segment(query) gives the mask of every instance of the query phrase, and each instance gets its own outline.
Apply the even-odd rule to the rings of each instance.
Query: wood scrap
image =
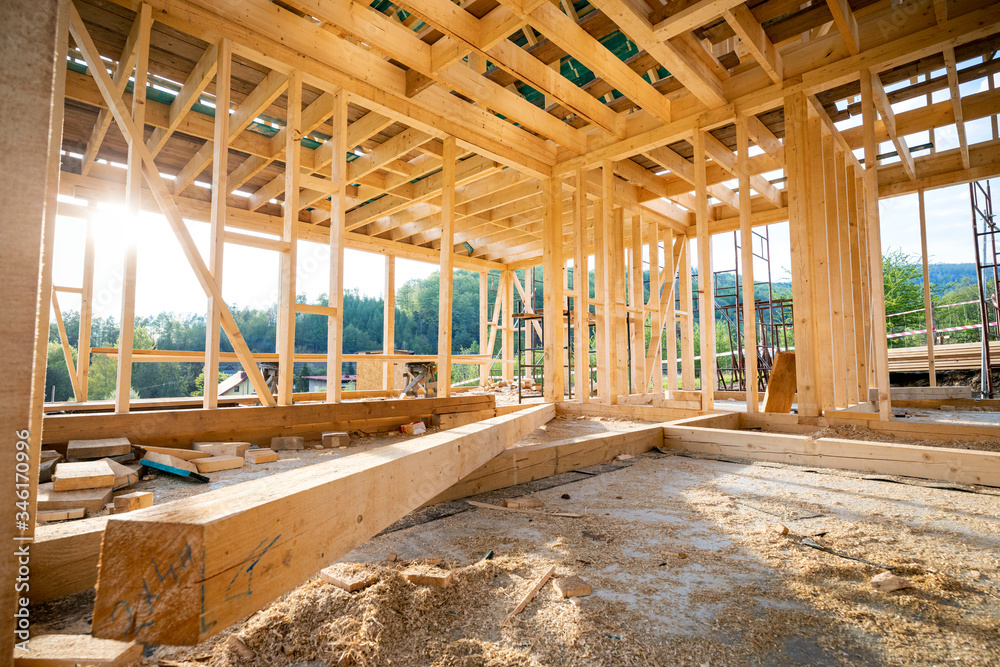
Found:
[[[503,499],[503,506],[509,508],[516,508],[520,509],[529,508],[535,508],[544,506],[544,503],[540,499],[532,497],[522,497],[518,498]]]
[[[124,642],[107,639],[101,639],[88,635],[53,634],[32,637],[30,641],[30,652],[15,647],[13,664],[17,667],[75,667],[80,664],[90,667],[123,667],[134,664],[142,658],[143,647],[135,642]]]
[[[44,463],[48,461],[58,461],[62,459],[62,455],[58,451],[50,450],[42,450],[40,454],[40,462]]]
[[[322,433],[322,446],[325,448],[332,448],[349,446],[350,442],[350,436],[348,432],[342,431],[334,431],[332,432],[326,432]]]
[[[142,463],[145,464],[151,462],[171,468],[197,473],[199,468],[193,463],[170,455],[147,451],[146,455],[143,458]]]
[[[335,564],[321,570],[319,575],[321,580],[338,587],[347,592],[352,593],[370,586],[378,581],[377,575],[358,568],[352,564]]]
[[[547,512],[531,509],[519,509],[511,508],[474,501],[466,499],[466,502],[476,507],[512,512],[533,514],[537,515],[553,517],[576,518],[581,518],[585,516],[584,514],[565,512]]]
[[[140,462],[144,465],[156,470],[202,483],[206,483],[211,482],[209,478],[196,472],[187,469],[174,467],[168,464],[146,458]]]
[[[116,514],[128,512],[152,506],[153,504],[153,492],[134,492],[127,494],[119,495],[114,500],[114,510]]]
[[[111,486],[95,489],[87,489],[59,492],[54,491],[52,482],[38,485],[36,510],[57,510],[83,507],[88,515],[100,512],[109,501],[112,495],[112,490]]]
[[[53,490],[58,492],[109,487],[110,488],[114,485],[115,473],[105,461],[85,461],[83,462],[67,462],[57,464],[52,477]]]
[[[234,456],[243,457],[250,448],[251,443],[247,442],[195,442],[191,445],[195,451],[204,452],[214,456]]]
[[[108,464],[114,474],[113,490],[118,490],[130,486],[138,481],[138,470],[130,468],[111,458],[101,460]]]
[[[244,464],[244,458],[241,456],[213,456],[208,458],[196,459],[194,462],[199,473],[217,472],[218,471],[242,468]]]
[[[778,352],[771,370],[764,399],[764,406],[763,411],[767,413],[790,413],[797,389],[795,352]]]
[[[262,448],[260,449],[250,449],[245,452],[244,456],[244,460],[255,464],[260,464],[278,461],[278,453],[268,448]]]
[[[303,436],[280,436],[271,439],[270,448],[275,451],[301,450],[305,449],[305,442]]]
[[[442,570],[425,566],[409,570],[403,572],[403,576],[410,582],[416,585],[431,586],[442,588],[449,586],[453,578],[453,571],[449,570]]]
[[[150,452],[163,455],[171,456],[175,458],[187,461],[193,460],[199,458],[206,458],[212,455],[208,453],[194,450],[175,448],[148,446],[143,445],[138,448],[146,452]]]
[[[576,574],[571,576],[559,578],[554,581],[554,589],[564,598],[589,596],[592,592],[591,586]]]
[[[85,514],[85,508],[71,508],[60,510],[41,510],[36,512],[36,523],[45,523],[49,522],[83,518]]]
[[[504,620],[500,625],[505,625],[526,607],[529,602],[533,599],[549,579],[554,573],[556,569],[555,565],[548,568],[533,584],[529,590],[522,598],[514,609]]]
[[[106,438],[104,439],[72,440],[68,441],[66,459],[71,460],[81,460],[100,459],[113,456],[131,453],[131,442],[126,438]]]

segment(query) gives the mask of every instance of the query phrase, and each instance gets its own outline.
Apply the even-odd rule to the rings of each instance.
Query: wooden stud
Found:
[[[611,405],[617,403],[618,373],[618,364],[616,360],[614,306],[613,247],[612,229],[614,213],[614,178],[613,166],[610,161],[605,161],[602,167],[602,193],[600,219],[595,226],[595,255],[600,268],[595,282],[599,295],[601,317],[598,319],[600,330],[598,344],[599,394],[604,401]]]
[[[544,181],[543,260],[544,286],[543,290],[544,306],[543,314],[544,328],[544,396],[546,401],[558,402],[564,399],[564,370],[563,355],[565,335],[563,286],[564,276],[562,206],[562,180],[553,178]]]
[[[335,93],[332,118],[331,152],[331,181],[340,184],[337,193],[330,198],[330,227],[329,236],[330,282],[328,301],[330,306],[338,309],[336,315],[329,318],[327,342],[327,402],[336,403],[341,402],[341,390],[343,339],[343,318],[342,314],[344,269],[345,221],[347,206],[345,189],[348,127],[347,93],[343,91]]]
[[[924,190],[920,189],[918,193],[919,220],[920,228],[921,252],[925,321],[929,386],[936,387],[936,381],[935,360],[934,309],[931,295],[929,277],[927,233]]]
[[[454,137],[448,136],[444,141],[444,149],[442,169],[441,234],[440,267],[438,360],[438,381],[437,396],[442,397],[451,396],[452,318],[454,267],[455,199],[457,150]]]
[[[288,243],[288,249],[280,255],[278,317],[276,346],[279,357],[279,372],[277,384],[278,405],[288,405],[292,403],[294,372],[296,279],[297,245],[301,151],[302,91],[301,71],[294,70],[289,77],[287,92],[287,107],[285,143],[285,163],[282,243]],[[339,182],[336,187],[338,191],[343,187]]]
[[[626,315],[631,317],[631,382],[630,393],[646,394],[649,390],[649,377],[646,370],[646,349],[644,332],[645,326],[645,307],[642,252],[642,218],[640,214],[632,214],[630,218],[631,224],[631,238],[629,274],[631,278],[629,289],[629,300]],[[651,284],[654,275],[650,272]]]
[[[585,248],[587,236],[587,200],[585,188],[585,174],[583,170],[577,170],[574,174],[573,217],[573,290],[574,308],[573,313],[574,347],[573,351],[574,365],[574,387],[576,402],[585,403],[590,401],[589,363],[590,349],[589,320],[589,263]]]
[[[702,410],[712,410],[714,406],[715,370],[715,325],[714,290],[712,270],[711,237],[708,228],[708,213],[705,133],[701,130],[696,130],[693,135],[696,209],[698,246],[698,277],[701,372]]]
[[[885,319],[882,251],[879,221],[877,171],[877,146],[874,127],[875,121],[875,111],[873,95],[873,76],[870,70],[864,68],[860,72],[865,150],[864,188],[865,192],[865,221],[868,239],[869,291],[871,300],[870,319],[872,323],[871,341],[875,370],[875,381],[879,394],[879,411],[882,421],[891,420],[886,323]]]
[[[682,373],[681,382],[684,391],[696,391],[695,368],[694,359],[695,355],[694,342],[694,317],[693,280],[691,264],[691,242],[685,237],[679,237],[675,243],[682,243],[680,278],[680,300],[682,312],[680,343],[681,347],[681,369]]]
[[[479,276],[479,350],[481,354],[486,354],[492,357],[492,348],[489,344],[488,330],[489,330],[488,271],[480,271]],[[480,364],[479,371],[479,386],[484,386],[488,383],[492,365],[491,361],[487,361]],[[472,61],[470,57],[470,66]]]
[[[226,234],[228,183],[228,166],[230,123],[229,111],[231,96],[232,47],[230,40],[224,39],[218,44],[219,54],[216,76],[216,110],[214,126],[211,215],[209,235],[209,268],[213,277],[221,287],[223,279],[223,259]],[[207,305],[205,355],[203,391],[205,409],[218,407],[218,385],[221,330],[221,316],[219,307],[210,296]]]
[[[739,116],[736,122],[739,182],[740,241],[741,245],[744,347],[743,351],[748,412],[756,412],[759,408],[759,394],[757,364],[757,331],[756,322],[753,235],[751,224],[752,208],[751,210],[749,160],[749,136],[746,116]]]
[[[835,407],[844,408],[848,407],[847,386],[847,372],[844,313],[844,281],[841,271],[841,249],[837,178],[838,176],[836,147],[833,134],[823,134],[822,140],[824,164],[824,193],[826,208],[824,235],[826,239],[826,252],[829,277],[829,308],[832,326],[831,335],[832,342],[831,357],[828,361],[833,379],[833,398]]]
[[[827,210],[825,200],[825,174],[827,167],[824,161],[821,118],[809,117],[807,126],[809,155],[809,177],[807,194],[809,198],[809,265],[815,344],[812,348],[796,346],[797,363],[811,363],[815,370],[817,399],[821,411],[835,409],[833,369],[830,359],[833,353],[832,324],[830,305],[830,277],[827,250]]]
[[[125,234],[127,241],[122,272],[122,308],[119,326],[118,348],[120,352],[116,377],[116,411],[129,412],[132,367],[131,363],[134,335],[135,301],[137,262],[137,238],[134,232]],[[137,127],[145,127],[146,87],[150,45],[151,8],[144,4],[136,18],[136,41],[135,78],[132,101],[132,117]],[[128,225],[138,227],[141,211],[142,161],[136,150],[129,143],[125,205],[128,215]],[[103,110],[109,124],[112,117],[111,111]],[[124,83],[129,78],[123,73]]]
[[[384,354],[390,355],[395,353],[394,341],[395,331],[395,257],[391,255],[385,255],[384,311],[383,322],[383,350]],[[383,365],[383,390],[393,390],[395,366],[393,362],[387,360]]]

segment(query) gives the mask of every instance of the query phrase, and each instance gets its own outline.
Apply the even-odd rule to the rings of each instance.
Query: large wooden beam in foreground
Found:
[[[133,639],[150,644],[195,644],[261,608],[452,485],[555,416],[555,405],[547,404],[524,411],[262,479],[192,497],[164,507],[154,507],[110,519],[105,530],[92,629],[95,637]]]

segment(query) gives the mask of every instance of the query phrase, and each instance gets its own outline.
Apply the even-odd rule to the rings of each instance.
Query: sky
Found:
[[[136,311],[142,317],[162,312],[204,313],[205,296],[164,217],[143,213],[137,225],[129,225],[123,207],[101,207],[94,220],[96,239],[94,317],[120,316],[122,263],[128,232],[137,234],[138,261]],[[925,192],[930,263],[974,262],[968,185],[960,185]],[[225,245],[222,293],[230,307],[268,308],[277,302],[279,257],[271,251],[229,244]],[[921,256],[917,194],[880,200],[880,215],[883,251],[897,248],[910,255]],[[59,216],[57,220],[52,281],[58,286],[79,286],[82,280],[85,221]],[[306,295],[311,304],[328,291],[329,259],[325,246],[300,240],[298,250],[297,293]],[[384,256],[347,249],[345,253],[344,287],[378,299],[384,292]],[[790,257],[788,223],[768,225],[772,278],[776,283],[790,280]],[[412,279],[426,277],[438,269],[437,264],[396,259],[396,289]],[[732,269],[735,263],[731,233],[713,238],[713,269]],[[989,117],[965,124],[970,145],[993,138]],[[207,257],[209,225],[190,221],[186,224],[203,257]],[[959,146],[954,124],[934,133],[938,152]],[[79,309],[79,295],[62,293],[59,300],[63,312]],[[986,78],[961,85],[963,97],[987,89]],[[898,113],[921,105],[922,98],[892,105]],[[927,132],[906,137],[912,147],[928,142]],[[859,115],[837,124],[842,129],[861,123]],[[991,188],[1000,196],[1000,179],[991,179]],[[947,89],[934,95],[935,102],[948,98]],[[891,142],[880,146],[880,154],[894,150]],[[1000,73],[994,83],[1000,86]]]

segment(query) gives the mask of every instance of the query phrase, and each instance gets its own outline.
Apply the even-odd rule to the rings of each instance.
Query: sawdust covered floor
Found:
[[[585,513],[584,518],[559,518],[476,509],[373,539],[343,559],[379,577],[376,584],[352,595],[313,579],[221,636],[194,648],[157,648],[146,664],[185,665],[693,665],[860,664],[873,665],[1000,664],[1000,500],[999,496],[902,485],[809,472],[805,469],[742,464],[653,454],[632,459],[628,467],[536,493],[548,508]],[[595,589],[579,606],[557,597],[551,583],[506,627],[501,622],[536,578],[552,564],[558,577],[579,574]],[[403,566],[385,562],[391,552],[403,559],[438,558],[455,573],[450,588],[414,586],[402,579]],[[807,536],[828,549],[891,567],[914,587],[891,593],[877,592],[868,581],[882,569],[802,545]],[[480,498],[495,502],[510,489]]]

